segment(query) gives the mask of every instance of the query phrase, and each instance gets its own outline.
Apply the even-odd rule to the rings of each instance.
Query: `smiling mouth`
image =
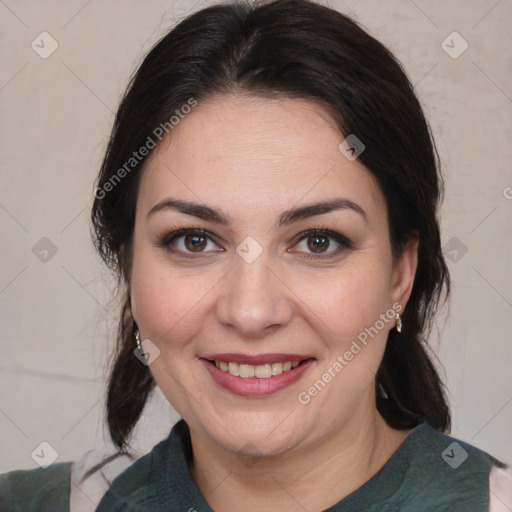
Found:
[[[302,361],[290,361],[270,363],[256,365],[246,364],[240,364],[236,362],[231,362],[215,360],[207,360],[214,366],[224,372],[236,377],[266,379],[277,376],[283,373],[293,371],[302,364],[312,359],[306,359]]]

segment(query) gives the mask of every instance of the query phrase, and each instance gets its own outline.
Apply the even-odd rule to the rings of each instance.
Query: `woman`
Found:
[[[185,19],[153,48],[136,73],[121,104],[97,184],[92,215],[96,246],[106,263],[118,273],[125,304],[120,316],[118,350],[108,386],[107,416],[110,433],[121,454],[127,453],[129,437],[155,384],[182,418],[164,441],[121,473],[103,495],[96,511],[216,510],[347,511],[497,510],[510,496],[510,479],[502,463],[474,447],[448,437],[450,415],[442,384],[424,345],[437,306],[449,289],[449,276],[441,251],[437,212],[441,191],[436,152],[423,112],[400,65],[384,47],[341,13],[304,0],[279,0],[254,6],[242,4],[212,6]],[[2,485],[12,510],[25,500],[33,509],[69,510],[69,463],[42,470],[4,475]]]

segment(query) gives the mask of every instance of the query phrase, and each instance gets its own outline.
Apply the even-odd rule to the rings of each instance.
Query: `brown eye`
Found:
[[[204,250],[208,243],[207,237],[200,235],[194,234],[184,236],[184,243],[187,250],[191,252],[200,252]]]
[[[159,239],[158,246],[164,248],[175,255],[186,257],[201,257],[225,251],[214,241],[214,236],[210,233],[201,229],[183,228],[167,234]]]
[[[342,254],[346,250],[353,248],[352,242],[349,239],[337,232],[326,229],[314,229],[302,233],[299,242],[295,245],[291,251],[299,254],[308,259],[324,259],[330,257],[335,257]]]
[[[329,237],[322,235],[312,235],[307,238],[307,245],[309,250],[314,253],[320,253],[325,252],[329,248],[330,242]]]

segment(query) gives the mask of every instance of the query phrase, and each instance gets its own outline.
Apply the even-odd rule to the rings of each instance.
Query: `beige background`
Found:
[[[75,460],[91,449],[108,449],[102,414],[106,355],[111,343],[115,311],[108,276],[94,254],[89,236],[89,214],[93,185],[120,95],[141,56],[181,15],[202,2],[94,0],[50,1],[0,0],[0,35],[1,39],[0,104],[1,111],[0,252],[0,391],[0,471],[37,467],[30,454],[43,440],[51,443],[61,460]],[[454,415],[453,434],[512,464],[512,346],[510,333],[512,313],[512,177],[510,162],[512,155],[512,0],[333,1],[329,4],[352,15],[392,49],[403,62],[424,105],[437,138],[447,185],[443,214],[443,241],[447,246],[454,287],[450,313],[439,339],[431,339],[444,366]],[[176,417],[161,394],[157,393],[135,435],[135,447],[141,454],[166,435]],[[440,43],[457,30],[470,46],[457,60],[446,54]],[[30,46],[46,30],[60,45],[52,55],[43,60]],[[43,263],[31,250],[43,236],[51,240],[58,252]],[[456,52],[462,40],[448,41]]]

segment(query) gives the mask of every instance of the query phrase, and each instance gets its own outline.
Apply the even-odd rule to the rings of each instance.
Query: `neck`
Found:
[[[408,431],[397,431],[388,426],[376,409],[372,408],[369,412],[356,414],[332,436],[306,443],[282,455],[250,460],[244,460],[224,450],[206,438],[191,430],[194,459],[190,467],[191,474],[202,494],[212,509],[228,512],[243,510],[248,512],[266,510],[279,510],[286,512],[323,510],[337,503],[366,482],[379,471],[407,436]]]

